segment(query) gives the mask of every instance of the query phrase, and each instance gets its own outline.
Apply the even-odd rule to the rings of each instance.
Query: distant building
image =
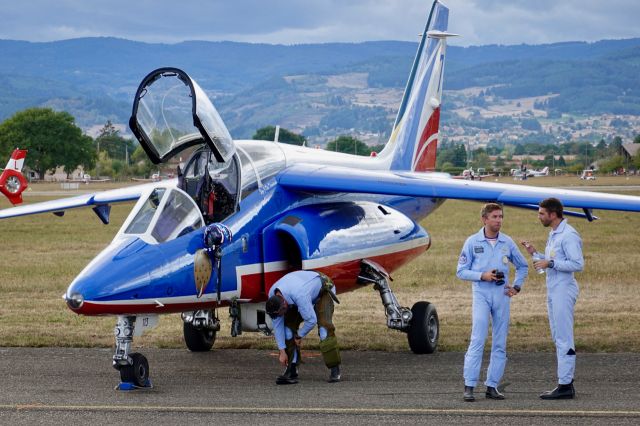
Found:
[[[622,145],[623,151],[622,149],[623,157],[624,155],[626,161],[630,161],[637,155],[640,150],[640,144],[636,143],[627,143]]]

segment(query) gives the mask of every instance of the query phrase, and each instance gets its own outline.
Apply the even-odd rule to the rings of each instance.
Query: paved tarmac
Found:
[[[110,424],[129,422],[137,424],[270,424],[285,425],[318,424],[415,424],[419,423],[468,424],[506,422],[510,424],[640,424],[640,388],[637,383],[640,372],[640,354],[579,354],[576,381],[578,398],[567,401],[542,401],[538,397],[539,392],[555,387],[555,355],[550,353],[511,353],[505,376],[507,401],[493,401],[484,399],[484,385],[477,388],[478,400],[473,403],[462,402],[462,353],[442,353],[420,356],[409,353],[363,352],[343,352],[343,382],[327,384],[328,372],[317,352],[305,352],[299,385],[275,386],[275,376],[281,371],[274,351],[242,350],[216,350],[206,353],[191,353],[185,350],[141,349],[149,360],[153,389],[124,392],[114,390],[120,376],[110,365],[112,351],[107,349],[55,348],[0,348],[0,424],[67,424],[71,423]]]

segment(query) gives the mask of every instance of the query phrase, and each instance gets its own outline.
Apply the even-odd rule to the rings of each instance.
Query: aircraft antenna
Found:
[[[278,125],[276,125],[275,129],[274,142],[279,142],[279,138],[280,126]]]

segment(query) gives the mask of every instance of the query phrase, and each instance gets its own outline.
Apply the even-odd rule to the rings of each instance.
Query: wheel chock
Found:
[[[144,386],[138,386],[132,382],[120,382],[115,388],[115,390],[124,391],[129,391],[143,389],[152,389],[153,387],[152,383],[151,383],[150,379],[147,379]]]

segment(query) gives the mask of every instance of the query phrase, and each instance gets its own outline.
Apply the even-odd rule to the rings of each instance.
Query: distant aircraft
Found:
[[[0,190],[9,200],[12,204],[16,205],[22,203],[22,193],[28,186],[28,184],[21,172],[27,152],[27,150],[21,150],[16,148],[13,152],[5,168],[0,176]]]
[[[83,174],[81,178],[77,179],[73,179],[69,181],[72,182],[81,182],[86,184],[93,183],[100,183],[107,182],[111,180],[110,178],[94,179],[88,174]]]
[[[453,176],[452,178],[454,179],[475,180],[481,180],[484,178],[492,176],[491,174],[481,174],[479,168],[478,172],[474,172],[473,168],[471,166],[471,168],[463,170],[462,174],[457,176]]]
[[[530,177],[539,177],[548,176],[549,174],[549,167],[545,167],[541,170],[531,170],[527,171],[527,176]]]
[[[295,269],[319,270],[331,277],[340,293],[367,287],[379,292],[389,328],[407,333],[409,347],[416,353],[433,353],[437,348],[440,324],[434,304],[419,300],[410,308],[401,304],[391,289],[390,274],[429,249],[432,236],[418,223],[449,198],[493,202],[534,210],[542,199],[555,195],[567,206],[584,210],[567,214],[593,219],[590,209],[640,211],[640,197],[451,179],[449,175],[435,172],[444,64],[446,52],[448,9],[436,0],[432,6],[389,141],[379,156],[366,157],[284,144],[271,141],[233,140],[210,99],[190,75],[177,68],[161,68],[144,77],[135,95],[130,127],[153,163],[164,163],[187,148],[195,149],[178,178],[2,210],[0,218],[4,218],[90,206],[103,223],[108,223],[111,203],[138,201],[109,246],[94,258],[69,286],[64,296],[69,309],[80,315],[116,315],[114,366],[120,372],[121,388],[149,385],[148,362],[142,354],[132,351],[133,337],[156,324],[160,314],[181,312],[186,346],[193,351],[210,351],[220,327],[216,308],[227,307],[231,316],[231,336],[247,331],[270,332],[271,320],[264,310],[268,292],[276,280]]]

